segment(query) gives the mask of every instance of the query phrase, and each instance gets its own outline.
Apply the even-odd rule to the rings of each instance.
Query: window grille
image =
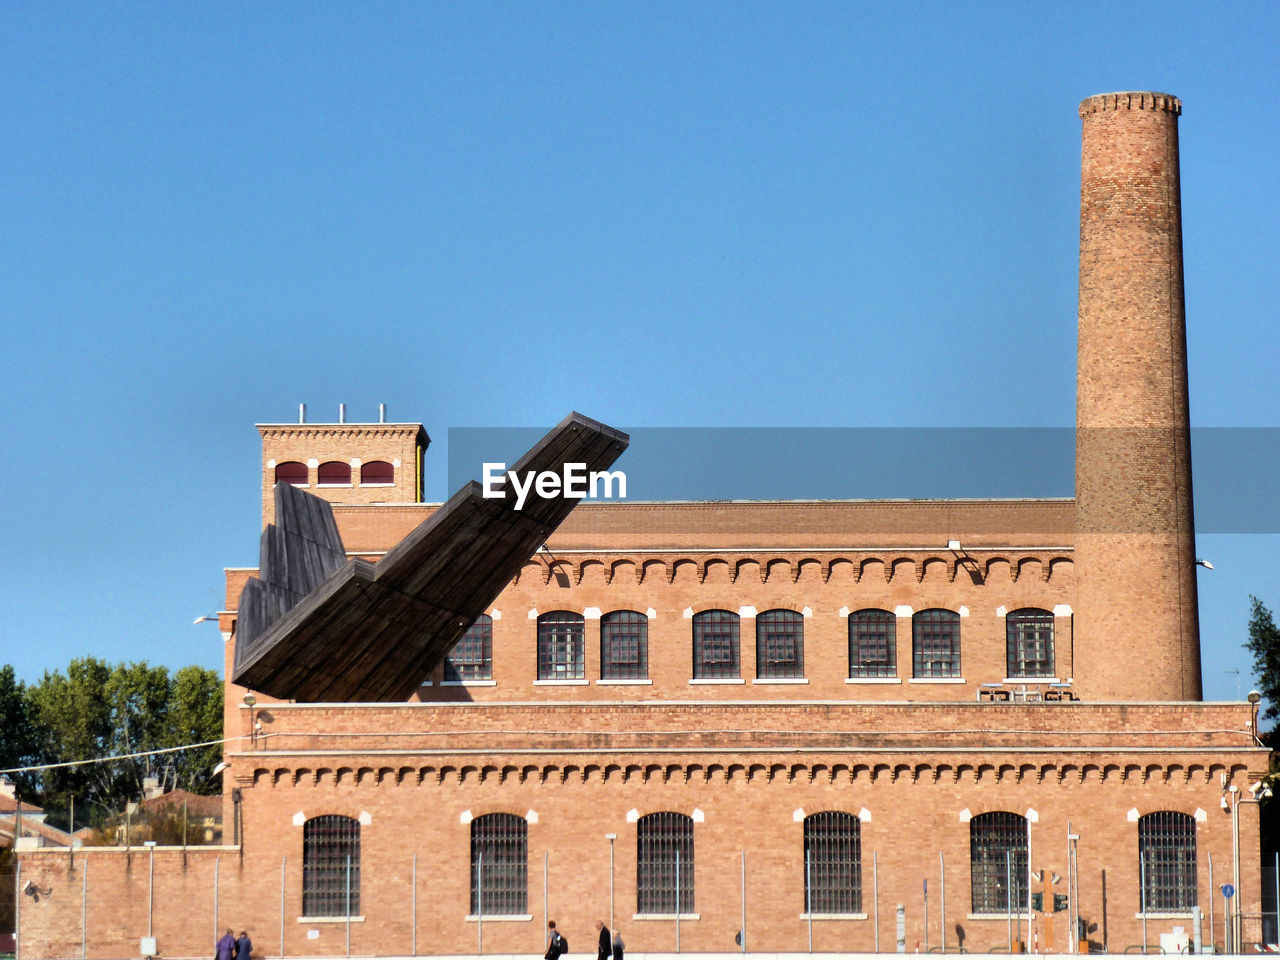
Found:
[[[606,614],[601,621],[601,679],[644,679],[648,678],[647,663],[647,615],[634,611],[619,611]]]
[[[329,461],[320,464],[317,473],[317,483],[322,484],[349,484],[351,480],[351,468],[349,463],[340,461]]]
[[[285,483],[293,485],[306,485],[308,481],[308,470],[306,464],[295,461],[286,461],[278,464],[275,469],[275,481],[279,483]]]
[[[522,915],[527,913],[527,821],[523,818],[512,814],[499,813],[480,816],[471,821],[471,878],[470,909],[471,915]]]
[[[957,612],[941,609],[929,609],[916,613],[913,617],[913,675],[917,678],[940,677],[960,677],[960,618]]]
[[[329,917],[356,916],[360,915],[360,823],[355,819],[339,815],[324,815],[305,821],[303,833],[303,917]]]
[[[997,811],[973,817],[970,822],[970,853],[972,912],[976,914],[1015,914],[1025,911],[1028,891],[1027,822],[1025,817],[1011,812]]]
[[[472,624],[454,646],[445,659],[444,676],[445,681],[492,680],[492,617],[483,613]]]
[[[756,619],[756,669],[758,678],[804,678],[803,643],[804,621],[802,614],[788,610],[770,610],[759,614]]]
[[[1012,677],[1052,677],[1055,671],[1054,650],[1054,618],[1052,613],[1043,609],[1028,608],[1010,612],[1006,617],[1007,633],[1007,676]]]
[[[692,817],[673,812],[659,812],[639,818],[637,829],[637,912],[643,914],[685,914],[694,912],[694,842]]]
[[[896,677],[896,615],[891,611],[876,609],[866,609],[850,614],[848,619],[849,637],[849,678]]]
[[[360,483],[365,484],[390,484],[394,482],[394,466],[389,462],[377,460],[362,463],[360,470]]]
[[[693,675],[695,679],[735,679],[739,677],[739,618],[737,614],[724,610],[711,610],[696,614],[693,618]]]
[[[584,647],[584,616],[566,611],[554,611],[538,617],[538,680],[552,680],[585,679]]]
[[[857,817],[844,812],[828,811],[807,816],[804,821],[805,912],[816,914],[856,914],[862,912],[861,878],[860,822]]]
[[[1195,821],[1191,815],[1173,811],[1157,811],[1139,818],[1139,840],[1140,874],[1143,878],[1142,911],[1189,912],[1197,906],[1196,834]]]

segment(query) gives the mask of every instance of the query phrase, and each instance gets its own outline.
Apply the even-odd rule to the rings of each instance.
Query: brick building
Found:
[[[249,928],[264,955],[541,954],[546,918],[555,919],[579,953],[591,950],[597,918],[621,931],[631,952],[775,952],[949,949],[1119,950],[1203,929],[1204,943],[1260,939],[1257,782],[1267,768],[1252,704],[1201,702],[1189,451],[1177,143],[1178,100],[1162,94],[1120,93],[1084,100],[1076,498],[1059,500],[583,503],[554,534],[406,704],[291,704],[227,683],[226,846],[201,850],[110,850],[22,857],[22,870],[50,894],[21,900],[23,956],[121,956],[150,933],[163,955],[204,955],[222,927]],[[439,507],[421,502],[421,460],[429,440],[418,424],[263,424],[263,522],[271,522],[273,484],[293,482],[330,501],[348,553],[375,561]],[[253,570],[229,569],[222,625],[231,676],[238,594]],[[1225,881],[1239,887],[1237,929],[1229,934],[1218,890]]]

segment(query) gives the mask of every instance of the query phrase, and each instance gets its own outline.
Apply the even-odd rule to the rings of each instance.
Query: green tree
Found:
[[[1248,640],[1246,645],[1254,657],[1254,672],[1259,681],[1259,689],[1267,703],[1262,715],[1264,719],[1274,720],[1280,718],[1280,629],[1275,624],[1272,613],[1256,596],[1250,596],[1251,614],[1248,626]]]
[[[0,769],[10,769],[31,764],[37,755],[34,730],[30,722],[25,685],[16,680],[14,668],[10,665],[0,666]],[[36,778],[29,774],[11,774],[18,787],[20,796],[28,794],[35,786]]]

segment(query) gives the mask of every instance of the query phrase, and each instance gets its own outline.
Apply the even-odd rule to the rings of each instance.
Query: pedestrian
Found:
[[[619,931],[615,929],[612,942],[612,960],[623,960],[625,945]]]
[[[235,960],[250,960],[252,948],[252,944],[247,932],[242,930],[235,944]]]
[[[556,960],[565,953],[567,952],[567,939],[562,936],[556,928],[555,921],[548,921],[548,948],[543,960]]]
[[[612,953],[611,936],[608,927],[601,921],[597,919],[596,924],[598,932],[598,943],[597,960],[610,960]]]
[[[227,929],[224,934],[217,942],[215,952],[215,960],[234,960],[236,945],[236,941],[231,929]]]

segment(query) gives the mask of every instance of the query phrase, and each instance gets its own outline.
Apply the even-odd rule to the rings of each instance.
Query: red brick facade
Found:
[[[1246,800],[1267,765],[1250,704],[1201,704],[1186,419],[1175,99],[1146,93],[1085,101],[1077,495],[1075,500],[884,502],[608,503],[581,505],[494,602],[487,670],[472,680],[452,680],[442,664],[408,704],[292,704],[227,685],[225,848],[154,853],[113,850],[23,856],[22,869],[51,894],[22,902],[22,956],[129,956],[150,927],[164,956],[205,956],[223,927],[248,928],[262,955],[541,954],[546,918],[555,919],[579,954],[592,950],[597,918],[620,928],[631,953],[734,952],[740,929],[755,952],[896,950],[895,908],[903,906],[906,946],[992,951],[1029,938],[1022,894],[995,912],[980,836],[993,813],[1022,832],[1009,842],[1049,884],[1032,891],[1071,895],[1089,946],[1117,951],[1205,918],[1204,940],[1224,943],[1219,885],[1236,877],[1231,806],[1238,797],[1244,939],[1259,939],[1258,805]],[[330,499],[348,552],[374,561],[436,508],[395,483],[400,503],[359,486],[316,486],[319,462],[398,458],[405,472],[426,444],[421,427],[331,424],[262,426],[265,518],[278,462],[309,463],[311,491]],[[360,834],[352,860],[359,906],[308,917],[303,898],[316,890],[318,817]],[[669,862],[651,879],[651,814],[672,814],[685,839],[680,909],[651,907],[652,884],[676,889]],[[603,630],[617,611],[633,611],[647,632],[626,649],[631,676],[617,680],[604,668]],[[696,616],[717,609],[738,629],[734,666],[716,649],[714,678],[694,636]],[[473,860],[473,837],[501,813],[516,866],[503,872]],[[839,854],[817,865],[842,879],[815,879],[805,831],[829,811],[844,832]],[[1032,911],[1030,943],[1044,953],[1067,948],[1069,912]],[[882,610],[872,660],[850,655],[850,616]],[[223,627],[231,667],[238,594],[252,570],[229,570]],[[476,917],[472,886],[477,866],[512,898]],[[540,657],[539,618],[560,611],[572,624]],[[1038,610],[1034,639],[1010,644],[1010,616]],[[806,870],[813,890],[839,889],[841,908],[806,909]],[[764,637],[768,611],[786,611],[789,634]],[[1143,880],[1175,906],[1141,898]],[[1160,840],[1140,863],[1140,836]]]

